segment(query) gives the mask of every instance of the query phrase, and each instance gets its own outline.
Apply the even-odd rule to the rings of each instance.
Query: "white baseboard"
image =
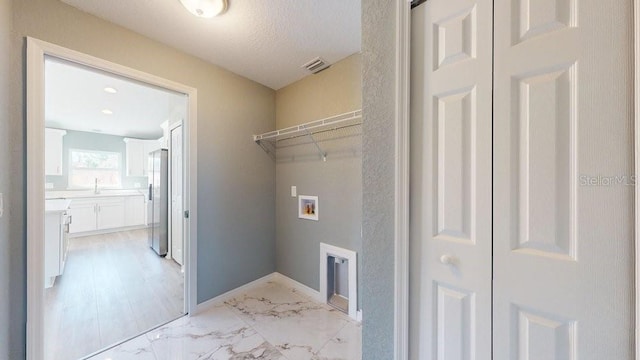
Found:
[[[69,238],[83,237],[87,236],[107,234],[111,233],[127,231],[144,229],[149,227],[145,225],[134,225],[136,226],[131,226],[115,228],[110,229],[98,230],[82,232],[73,233],[69,233]]]
[[[253,281],[234,289],[213,298],[197,305],[197,309],[195,314],[189,314],[194,315],[208,310],[220,303],[230,299],[250,289],[251,288],[259,286],[266,283],[270,281],[274,281],[276,273],[275,272]]]
[[[303,284],[277,272],[275,272],[271,275],[274,275],[273,281],[277,282],[283,285],[287,286],[308,297],[315,301],[322,303],[327,303],[322,298],[319,291],[317,291]]]
[[[291,288],[315,301],[325,303],[327,302],[322,300],[319,292],[278,272],[274,272],[270,274],[246,284],[206,301],[197,305],[197,309],[194,315],[208,310],[220,303],[232,298],[252,288],[271,282],[275,282]]]
[[[322,298],[320,292],[309,287],[278,272],[274,272],[263,277],[241,286],[204,302],[197,305],[197,311],[189,316],[204,312],[225,301],[233,298],[255,287],[271,282],[275,282],[293,289],[303,295],[308,297],[313,300],[322,303],[326,303]],[[362,319],[362,310],[358,310],[355,320],[361,323]]]

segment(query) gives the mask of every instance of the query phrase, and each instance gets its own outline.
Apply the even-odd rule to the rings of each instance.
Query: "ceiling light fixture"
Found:
[[[199,17],[208,18],[212,18],[226,11],[228,4],[227,0],[179,0],[185,8],[194,15]]]
[[[104,91],[108,93],[113,94],[117,93],[117,89],[116,89],[112,87],[106,87],[105,86]]]
[[[111,115],[114,113],[111,110],[107,109],[103,109],[102,112],[103,114],[107,115]]]

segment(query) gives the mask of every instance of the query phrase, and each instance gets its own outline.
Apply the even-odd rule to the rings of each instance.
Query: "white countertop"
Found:
[[[62,212],[66,211],[69,207],[71,203],[72,200],[64,199],[50,199],[45,201],[45,212]]]
[[[45,191],[45,199],[63,199],[86,198],[108,197],[131,196],[147,196],[147,189],[130,189],[128,190],[101,190],[97,195],[91,190],[80,190],[58,191]]]

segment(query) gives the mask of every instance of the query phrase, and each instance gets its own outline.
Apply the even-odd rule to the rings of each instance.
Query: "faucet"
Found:
[[[98,178],[95,178],[94,185],[94,194],[98,194],[100,193],[98,189]]]

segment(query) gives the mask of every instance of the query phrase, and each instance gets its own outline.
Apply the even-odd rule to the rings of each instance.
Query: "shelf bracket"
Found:
[[[325,163],[327,159],[327,154],[324,150],[323,152],[322,148],[321,148],[311,132],[307,127],[303,125],[303,128],[306,132],[309,137],[312,141],[322,158],[322,159]]]
[[[271,157],[274,161],[276,157],[275,154],[275,148],[271,149],[273,148],[268,147],[264,141],[260,140],[255,140],[255,142]]]

